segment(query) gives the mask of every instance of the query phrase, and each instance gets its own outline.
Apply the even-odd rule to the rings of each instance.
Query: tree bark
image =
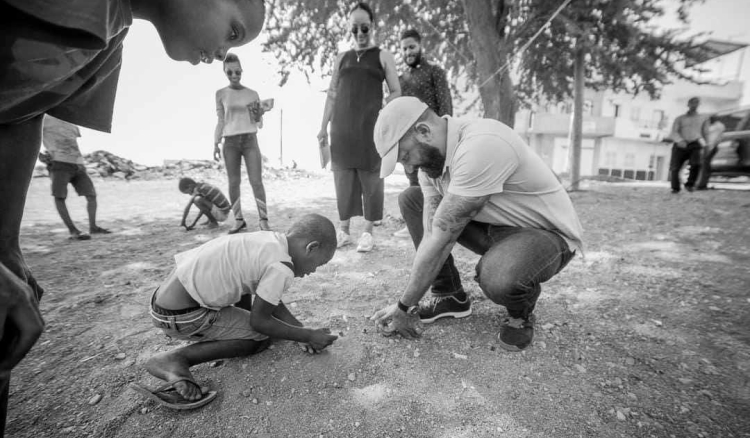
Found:
[[[507,66],[502,73],[495,75],[496,71],[504,65],[508,59],[508,44],[506,38],[499,33],[498,29],[507,18],[508,8],[500,8],[498,17],[493,11],[491,0],[462,0],[469,31],[470,44],[476,60],[476,69],[478,84],[482,84],[486,79],[492,77],[479,90],[485,113],[483,117],[496,119],[512,127],[514,123],[515,113],[515,102],[513,86]]]
[[[570,174],[571,180],[570,191],[576,191],[579,189],[581,153],[582,147],[583,96],[584,90],[584,71],[585,53],[582,48],[577,48],[574,57],[574,98],[573,117],[570,156]]]

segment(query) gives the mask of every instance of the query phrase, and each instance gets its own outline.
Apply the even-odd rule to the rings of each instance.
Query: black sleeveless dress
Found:
[[[363,52],[352,50],[345,53],[340,64],[337,92],[331,123],[331,170],[357,169],[371,171],[379,170],[381,161],[374,144],[373,135],[375,122],[383,103],[383,84],[385,73],[380,61],[380,48],[372,47]]]

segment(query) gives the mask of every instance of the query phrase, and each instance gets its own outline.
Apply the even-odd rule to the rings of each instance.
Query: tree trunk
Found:
[[[470,43],[476,62],[476,71],[479,85],[491,77],[479,90],[485,112],[484,117],[496,119],[512,127],[514,123],[515,113],[515,101],[513,91],[513,86],[507,66],[502,73],[495,75],[496,71],[504,65],[508,59],[508,45],[505,37],[500,35],[497,30],[498,22],[502,23],[507,17],[507,9],[499,12],[501,16],[496,17],[490,0],[462,0],[464,10],[466,15],[469,32]]]
[[[570,155],[570,165],[571,191],[577,191],[579,188],[580,172],[580,167],[582,144],[583,100],[584,88],[584,71],[585,53],[582,48],[578,48],[575,53],[574,66],[574,101],[572,131],[572,136]]]

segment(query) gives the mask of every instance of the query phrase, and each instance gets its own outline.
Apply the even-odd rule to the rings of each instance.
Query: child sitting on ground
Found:
[[[179,189],[182,193],[191,195],[191,198],[185,208],[180,226],[185,227],[186,231],[193,230],[199,219],[205,214],[208,220],[208,228],[212,229],[218,227],[218,222],[223,222],[227,219],[228,214],[231,210],[231,205],[227,199],[218,188],[210,184],[204,182],[196,183],[192,178],[181,178],[179,182]],[[190,226],[186,226],[186,219],[193,204],[199,209],[199,213],[193,222]]]
[[[223,236],[175,256],[176,267],[151,297],[150,313],[154,324],[172,338],[195,342],[187,346],[153,356],[144,364],[147,372],[168,383],[152,391],[138,384],[130,384],[135,390],[163,405],[175,409],[192,409],[205,405],[215,398],[216,391],[207,392],[195,382],[189,368],[195,365],[223,358],[252,355],[266,349],[271,338],[298,341],[307,352],[315,353],[324,349],[337,339],[327,328],[307,329],[294,317],[281,300],[294,278],[310,274],[333,258],[336,246],[335,228],[328,218],[315,214],[308,214],[297,220],[286,234],[268,231]]]

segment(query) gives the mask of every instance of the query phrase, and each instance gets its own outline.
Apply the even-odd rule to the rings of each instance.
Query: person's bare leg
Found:
[[[97,196],[86,196],[87,204],[87,209],[89,224],[89,232],[92,234],[111,234],[111,231],[98,226],[96,223],[96,216],[98,204],[97,203]]]
[[[71,236],[77,236],[81,234],[80,230],[78,230],[71,218],[68,211],[66,204],[65,198],[55,198],[55,205],[58,212],[61,218],[68,229]]]
[[[253,355],[261,351],[267,347],[269,341],[239,340],[221,340],[195,343],[175,350],[158,354],[148,359],[144,366],[149,373],[158,378],[168,382],[181,378],[187,378],[194,380],[189,368],[198,364],[220,359]],[[199,400],[202,396],[201,388],[186,381],[179,381],[174,386],[176,391],[184,398],[192,401]]]

